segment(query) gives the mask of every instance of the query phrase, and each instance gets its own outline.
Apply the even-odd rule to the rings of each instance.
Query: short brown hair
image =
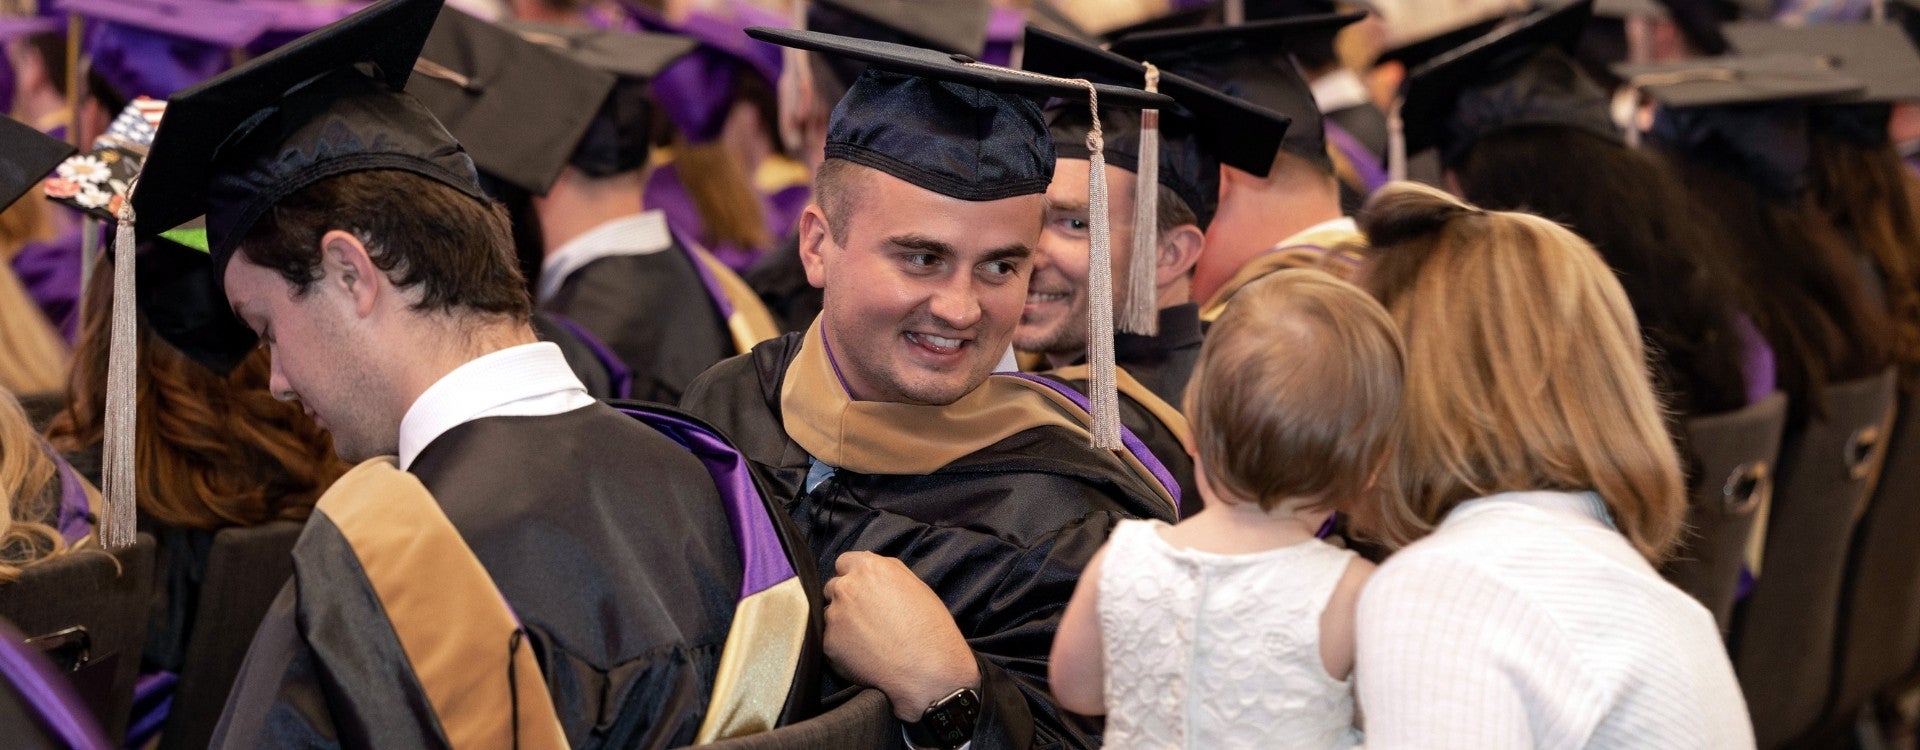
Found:
[[[1513,491],[1594,491],[1605,502],[1622,534],[1644,557],[1658,563],[1682,531],[1686,502],[1678,458],[1652,387],[1641,333],[1623,288],[1595,250],[1567,228],[1533,214],[1481,210],[1430,187],[1402,182],[1383,187],[1365,207],[1359,220],[1374,249],[1365,284],[1398,322],[1407,343],[1406,432],[1395,463],[1409,515],[1385,518],[1383,541],[1398,547],[1424,535],[1466,500]]]
[[[432,179],[394,169],[354,172],[322,180],[281,200],[259,218],[240,243],[240,251],[251,263],[275,270],[302,295],[322,276],[319,245],[326,231],[347,230],[365,244],[373,262],[399,288],[421,287],[422,297],[414,309],[431,312],[467,311],[511,316],[521,322],[531,317],[531,300],[517,261],[508,214],[499,203],[481,201]]]
[[[1187,411],[1207,482],[1218,490],[1271,511],[1285,497],[1312,497],[1314,509],[1351,509],[1383,464],[1399,430],[1405,357],[1398,332],[1385,310],[1362,290],[1320,270],[1292,269],[1273,273],[1243,288],[1207,335],[1187,396]]]

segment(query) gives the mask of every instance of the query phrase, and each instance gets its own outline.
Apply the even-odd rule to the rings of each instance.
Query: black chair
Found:
[[[151,535],[139,534],[135,544],[109,554],[87,549],[31,566],[13,583],[0,588],[0,616],[11,622],[34,643],[47,651],[62,668],[74,670],[68,674],[112,742],[124,739],[146,631],[156,544]]]
[[[1731,412],[1688,418],[1683,425],[1698,474],[1689,487],[1688,541],[1662,571],[1670,581],[1702,602],[1713,614],[1724,636],[1729,629],[1743,562],[1751,544],[1764,538],[1773,489],[1776,462],[1786,419],[1786,396],[1778,392],[1759,402]]]
[[[1901,405],[1887,449],[1887,459],[1867,511],[1855,533],[1841,609],[1835,689],[1826,724],[1837,733],[1844,733],[1861,709],[1879,693],[1904,679],[1920,664],[1920,553],[1920,467],[1920,404],[1920,400],[1906,398]]]
[[[304,526],[296,521],[276,521],[264,525],[223,529],[215,535],[172,703],[160,740],[160,749],[189,748],[207,748],[257,628],[274,599],[293,573],[291,551]]]
[[[1834,640],[1849,546],[1883,459],[1894,410],[1895,374],[1891,369],[1877,376],[1828,385],[1817,394],[1819,415],[1784,443],[1765,538],[1765,566],[1751,595],[1738,606],[1729,642],[1760,747],[1772,749],[1809,733],[1822,718],[1833,676]]]
[[[813,718],[763,733],[714,742],[703,746],[712,750],[842,750],[846,748],[899,748],[905,746],[900,726],[894,718],[887,698],[879,690],[867,689],[859,692],[843,703]]]

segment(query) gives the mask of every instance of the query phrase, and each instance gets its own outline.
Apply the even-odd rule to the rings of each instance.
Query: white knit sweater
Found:
[[[1603,503],[1592,493],[1523,492],[1477,499],[1458,506],[1433,534],[1391,556],[1373,575],[1358,604],[1356,685],[1369,748],[1750,748],[1755,745],[1745,703],[1711,614],[1689,596],[1663,580],[1611,525]]]

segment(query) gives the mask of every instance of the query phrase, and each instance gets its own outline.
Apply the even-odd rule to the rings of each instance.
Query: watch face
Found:
[[[912,726],[913,741],[915,745],[943,748],[956,748],[971,740],[980,711],[980,702],[977,693],[970,689],[961,689],[931,706],[918,722]]]

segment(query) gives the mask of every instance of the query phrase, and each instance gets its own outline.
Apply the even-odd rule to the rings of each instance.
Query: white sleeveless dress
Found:
[[[1344,748],[1356,745],[1351,682],[1328,676],[1319,653],[1319,619],[1354,553],[1317,540],[1253,554],[1227,555],[1174,548],[1158,535],[1162,522],[1128,520],[1114,529],[1101,574],[1098,606],[1106,663],[1106,748],[1262,748]]]

